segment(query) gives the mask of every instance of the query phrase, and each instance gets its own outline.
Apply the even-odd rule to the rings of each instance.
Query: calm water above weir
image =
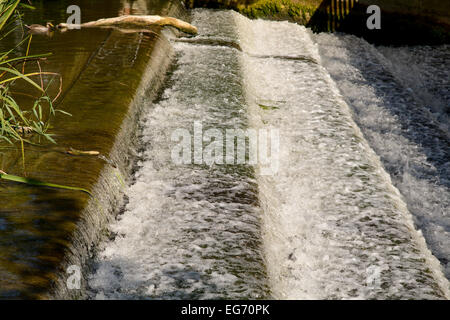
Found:
[[[80,150],[96,150],[108,158],[120,127],[144,75],[149,60],[154,59],[155,44],[160,42],[158,31],[142,34],[122,34],[115,31],[94,29],[71,31],[63,33],[55,32],[49,37],[45,35],[34,35],[31,47],[32,53],[54,53],[41,66],[46,71],[59,72],[63,78],[63,92],[57,103],[57,108],[72,113],[71,117],[59,115],[54,119],[50,133],[55,134],[56,145],[46,143],[40,147],[25,145],[25,172],[23,171],[19,149],[2,143],[0,147],[0,169],[10,174],[23,175],[49,182],[91,189],[97,183],[106,158],[90,157],[74,157],[63,152],[71,147]],[[72,238],[90,197],[82,193],[53,189],[33,187],[0,180],[0,298],[41,298],[47,296],[52,281],[58,277],[57,272],[62,271],[62,262],[68,251],[75,255],[82,255],[76,246],[84,241]],[[82,22],[105,17],[118,16],[126,1],[87,1],[33,1],[38,10],[25,13],[26,23],[62,22],[67,18],[66,9],[69,4],[77,4],[83,9]],[[135,13],[149,13],[172,12],[170,1],[146,1],[147,8],[138,6]],[[30,105],[30,100],[19,92],[35,93],[30,87],[18,85],[14,88],[18,101],[24,106]],[[19,34],[0,43],[1,50],[8,48],[19,40]],[[105,205],[99,203],[98,215],[102,216]],[[99,230],[91,231],[85,230],[86,237],[95,235]],[[58,91],[56,84],[51,93]],[[46,84],[50,78],[44,78]]]

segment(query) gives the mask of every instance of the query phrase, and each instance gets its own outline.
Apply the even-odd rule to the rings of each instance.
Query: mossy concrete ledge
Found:
[[[246,5],[239,5],[237,8],[239,12],[251,18],[261,18],[277,20],[286,20],[298,23],[299,24],[304,25],[308,24],[316,11],[320,8],[321,0],[260,0]]]

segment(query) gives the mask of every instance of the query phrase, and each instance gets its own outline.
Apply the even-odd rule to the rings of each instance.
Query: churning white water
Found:
[[[389,60],[374,47],[363,40],[352,36],[338,35],[331,36],[322,34],[316,37],[320,50],[323,63],[333,78],[348,103],[354,111],[354,117],[372,147],[380,157],[394,184],[401,192],[418,227],[423,233],[432,252],[443,264],[447,278],[450,278],[450,148],[448,126],[448,109],[450,105],[450,71],[444,62],[448,60],[447,46],[436,47],[434,51],[427,47],[397,48],[382,48]],[[405,58],[402,63],[398,62],[399,57]],[[403,63],[408,63],[408,70]]]
[[[330,77],[326,60],[306,28],[286,22],[252,21],[232,11],[193,10],[193,24],[199,28],[199,36],[185,40],[192,43],[174,42],[175,59],[174,68],[162,97],[155,103],[148,102],[148,111],[143,121],[141,162],[128,193],[129,202],[124,212],[110,228],[116,235],[112,241],[104,244],[95,262],[97,271],[89,277],[89,296],[93,298],[201,298],[253,298],[270,297],[287,299],[398,298],[448,298],[449,285],[436,258],[431,255],[420,232],[415,229],[410,211],[379,159],[354,121],[347,97],[340,94],[340,82]],[[174,145],[170,135],[179,128],[193,132],[194,121],[201,121],[204,129],[276,128],[280,132],[279,170],[274,175],[262,175],[260,166],[175,164],[170,156]]]
[[[419,104],[428,109],[441,128],[448,133],[450,132],[450,68],[449,64],[450,58],[450,45],[431,46],[393,47],[378,47],[377,49],[384,55],[386,59],[382,59],[382,63],[390,70],[395,77],[414,97]]]
[[[352,118],[351,112],[325,68],[320,65],[322,59],[306,28],[284,22],[250,21],[235,14],[244,51],[251,53],[253,57],[244,55],[246,85],[251,106],[260,125],[279,126],[282,139],[279,175],[259,178],[260,196],[265,213],[263,226],[269,276],[275,298],[432,298],[448,291],[448,281],[443,277],[438,261],[430,254],[421,235],[414,228],[412,218],[398,190],[393,187],[377,156],[370,147]],[[318,62],[292,59],[297,56],[307,56]],[[272,105],[271,111],[257,107],[262,103]],[[256,58],[257,53],[277,58]]]

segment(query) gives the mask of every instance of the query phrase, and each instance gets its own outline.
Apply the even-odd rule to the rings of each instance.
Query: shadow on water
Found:
[[[0,297],[7,298],[20,298],[33,299],[43,297],[48,289],[54,276],[56,263],[63,258],[64,252],[70,241],[69,235],[75,226],[82,203],[69,192],[48,188],[39,188],[15,184],[2,186],[1,193],[10,195],[8,205],[3,204],[1,211],[0,245],[2,252],[0,259],[0,273],[2,277],[0,289]]]
[[[369,15],[366,11],[369,5],[361,3],[356,0],[323,0],[307,24],[314,32],[343,32],[362,37],[370,43],[392,45],[440,44],[450,42],[450,27],[439,24],[427,17],[414,15],[396,13],[387,11],[381,5],[381,29],[377,29],[369,30],[366,25]]]

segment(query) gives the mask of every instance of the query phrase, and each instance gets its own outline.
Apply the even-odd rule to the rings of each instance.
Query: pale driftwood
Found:
[[[197,34],[197,28],[194,26],[184,21],[171,17],[165,17],[154,15],[126,15],[118,17],[110,18],[106,18],[81,24],[74,24],[60,23],[57,28],[68,29],[90,28],[95,27],[141,27],[139,28],[147,27],[152,25],[165,26],[171,26],[176,28],[184,32],[191,34]]]
[[[66,153],[72,155],[76,156],[87,155],[93,156],[97,156],[101,153],[98,151],[84,151],[71,148],[70,149],[66,151]]]

